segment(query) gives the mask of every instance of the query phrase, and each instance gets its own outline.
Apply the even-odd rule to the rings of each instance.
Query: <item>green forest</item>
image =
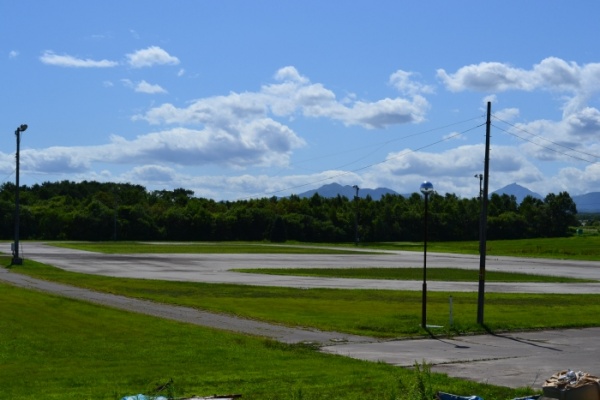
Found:
[[[216,241],[255,241],[354,242],[358,238],[360,242],[423,241],[424,199],[418,192],[406,197],[399,195],[385,195],[381,199],[336,197],[326,198],[316,194],[306,199],[298,196],[264,198],[233,201],[219,201],[195,197],[193,191],[184,189],[149,191],[142,186],[124,183],[77,182],[52,182],[19,187],[20,238],[42,240],[77,240],[96,241],[119,240]],[[514,196],[491,194],[488,207],[487,239],[507,239],[568,236],[578,224],[576,205],[566,191],[558,194],[550,194],[542,200],[527,196],[519,205]],[[460,198],[452,194],[440,195],[429,195],[428,208],[428,239],[435,241],[478,240],[481,198]],[[13,238],[15,223],[15,184],[5,183],[0,188],[1,234],[4,240]]]

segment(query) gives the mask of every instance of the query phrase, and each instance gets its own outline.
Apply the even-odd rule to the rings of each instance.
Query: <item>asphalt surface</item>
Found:
[[[0,268],[0,280],[31,289],[44,291],[127,310],[219,329],[273,338],[287,343],[308,342],[318,344],[324,352],[407,367],[424,361],[432,365],[432,370],[453,376],[501,386],[539,388],[552,374],[569,368],[600,376],[600,328],[512,333],[500,335],[483,335],[410,340],[382,340],[333,332],[291,328],[173,306],[106,294],[30,278]],[[383,255],[364,252],[354,255],[306,255],[232,254],[108,255],[65,249],[29,242],[23,245],[21,256],[72,271],[119,277],[294,287],[307,288],[368,288],[398,290],[421,290],[421,282],[412,281],[404,282],[371,280],[288,277],[248,274],[229,271],[234,268],[303,267],[417,267],[422,265],[424,255],[412,252],[389,252]],[[594,279],[600,280],[600,263],[499,257],[486,259],[486,269]],[[486,284],[486,292],[561,293],[600,293],[600,283],[580,284]],[[479,257],[445,254],[427,254],[427,268],[448,267],[472,269],[476,275],[479,268]],[[477,291],[477,283],[428,282],[428,291]],[[0,251],[10,253],[9,244],[1,244]],[[568,318],[567,314],[556,318]]]

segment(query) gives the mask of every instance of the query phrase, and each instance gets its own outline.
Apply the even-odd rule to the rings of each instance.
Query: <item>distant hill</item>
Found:
[[[578,213],[600,213],[600,192],[593,192],[582,195],[570,196],[576,205]],[[543,200],[544,197],[526,188],[515,183],[514,183],[492,192],[500,195],[504,194],[513,195],[517,198],[517,202],[520,204],[525,197],[529,195],[535,198]]]
[[[350,199],[354,198],[356,191],[352,186],[348,185],[343,186],[337,183],[332,183],[320,187],[320,188],[308,191],[298,194],[299,197],[306,198],[310,198],[316,193],[323,197],[329,198],[333,198],[339,195],[344,196]],[[576,196],[571,196],[577,207],[577,212],[596,213],[600,213],[600,192],[594,192]],[[518,205],[522,202],[525,197],[530,196],[538,199],[543,200],[543,196],[515,183],[510,184],[491,193],[499,194],[515,195]],[[364,188],[359,188],[359,198],[366,198],[369,194],[373,200],[379,200],[386,194],[398,195],[398,193],[388,188],[378,188],[374,189]],[[405,197],[410,197],[410,194],[400,194]]]
[[[344,196],[352,200],[356,194],[356,190],[353,186],[347,185],[343,186],[337,183],[332,183],[320,187],[320,188],[308,191],[298,194],[299,197],[304,198],[310,198],[316,193],[325,198],[335,198],[339,195]],[[359,188],[359,198],[366,198],[369,194],[373,200],[378,200],[386,194],[390,194],[397,195],[398,193],[390,189],[384,188],[371,189],[367,188]]]
[[[517,198],[517,203],[520,204],[526,196],[531,196],[535,198],[543,200],[544,197],[522,186],[515,183],[512,183],[491,193],[500,195],[505,194],[509,195],[513,195]]]
[[[600,213],[600,192],[594,192],[588,193],[583,195],[571,196],[576,205],[578,213],[584,212],[593,213]]]

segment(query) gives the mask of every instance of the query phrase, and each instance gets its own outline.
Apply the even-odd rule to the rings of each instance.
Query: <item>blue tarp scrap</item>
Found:
[[[462,396],[441,392],[437,392],[436,397],[437,400],[482,400],[484,399],[478,396]]]
[[[169,399],[163,396],[148,396],[141,394],[137,394],[139,395],[127,396],[122,398],[121,400],[167,400]]]

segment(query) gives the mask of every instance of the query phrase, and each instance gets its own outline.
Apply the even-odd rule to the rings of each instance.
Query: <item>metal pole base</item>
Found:
[[[23,263],[23,259],[19,257],[13,257],[12,262],[11,260],[11,265],[22,265]]]
[[[426,282],[423,282],[422,289],[422,320],[421,325],[423,329],[427,329],[426,320],[427,320],[426,316],[427,310],[426,312],[427,306],[426,307],[427,301],[427,286]]]

